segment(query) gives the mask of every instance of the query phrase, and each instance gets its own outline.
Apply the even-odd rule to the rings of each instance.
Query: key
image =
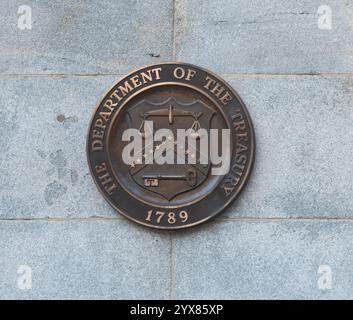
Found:
[[[182,175],[148,175],[142,176],[142,177],[144,181],[144,185],[150,187],[158,187],[159,185],[159,181],[164,180],[185,180],[189,186],[195,186],[196,184],[196,170],[194,169],[189,169],[186,174]]]

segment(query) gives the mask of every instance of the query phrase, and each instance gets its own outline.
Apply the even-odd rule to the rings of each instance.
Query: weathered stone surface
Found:
[[[172,0],[119,1],[103,0],[35,1],[26,2],[7,0],[2,2],[2,8],[0,16],[0,42],[1,46],[0,65],[0,73],[7,74],[95,73],[125,73],[142,65],[171,59],[172,49],[171,37],[172,33]],[[20,30],[17,23],[18,15],[18,8],[24,4],[32,8],[32,30]]]
[[[273,217],[347,217],[353,215],[352,178],[351,160],[353,141],[351,126],[353,119],[353,110],[351,104],[353,96],[351,77],[285,76],[244,76],[228,79],[246,103],[253,120],[257,142],[255,167],[247,185],[232,207],[220,216]],[[98,192],[89,173],[85,151],[86,136],[89,120],[95,106],[106,89],[111,86],[117,77],[47,77],[16,78],[1,78],[0,100],[1,104],[0,136],[2,149],[0,156],[0,217],[5,218],[86,216],[117,216]]]
[[[351,21],[353,10],[353,3],[349,1],[338,0],[327,3],[320,0],[309,1],[257,0],[252,1],[232,0],[217,1],[209,0],[176,0],[176,51],[178,60],[185,61],[211,68],[216,72],[229,73],[297,73],[330,72],[353,72],[352,40],[353,32]],[[325,4],[329,4],[332,10],[333,22],[331,30],[323,30],[318,28],[318,8]]]
[[[90,175],[85,153],[87,129],[90,118],[96,105],[103,94],[118,77],[42,77],[20,78],[1,78],[0,105],[0,142],[2,150],[0,154],[0,217],[8,219],[18,218],[41,217],[93,216],[100,215],[115,217],[115,214],[97,190]]]
[[[167,233],[159,232],[149,232],[129,222],[116,220],[86,220],[72,221],[0,221],[0,254],[1,258],[0,291],[0,299],[165,299],[169,298],[170,272],[170,239]],[[31,268],[32,274],[32,289],[26,290],[21,290],[17,283],[23,284],[23,276],[28,276],[28,269],[24,272],[19,267],[24,265]]]
[[[32,30],[18,30],[17,11],[22,2],[5,0],[0,15],[0,148],[0,299],[68,299],[72,298],[153,299],[179,298],[300,299],[352,299],[353,285],[352,257],[353,173],[351,162],[353,151],[353,85],[352,2],[344,0],[329,1],[333,15],[333,30],[318,30],[317,10],[322,1],[285,1],[279,0],[225,1],[175,0],[175,27],[173,31],[173,4],[171,0],[121,1],[32,1],[24,3],[32,8],[33,20]],[[112,210],[95,187],[87,165],[85,147],[88,124],[94,108],[104,93],[119,77],[107,74],[122,74],[143,65],[173,59],[173,32],[176,37],[175,49],[176,59],[206,67],[226,77],[244,101],[253,120],[257,144],[255,165],[248,184],[233,205],[214,221],[192,229],[173,233],[153,231],[128,222]],[[32,290],[21,290],[18,286],[20,265],[32,268]],[[332,289],[322,291],[318,284],[323,275],[317,272],[324,264],[332,269]],[[303,76],[302,73],[325,73],[326,76]]]
[[[351,165],[353,150],[353,133],[351,126],[353,119],[353,108],[351,103],[353,96],[353,83],[350,77],[289,76],[257,77],[250,76],[228,79],[244,100],[252,116],[256,138],[256,152],[254,169],[244,191],[224,216],[289,217],[351,217],[353,213],[352,183],[353,169]]]
[[[353,227],[352,221],[284,221],[233,221],[212,223],[202,227],[179,233],[174,240],[174,280],[175,285],[173,297],[183,299],[352,299],[353,282],[352,257],[351,253],[353,249],[351,238]],[[326,266],[318,272],[320,266],[328,265],[332,276],[331,289],[325,289],[330,282],[323,283],[322,280],[328,279],[329,271]]]

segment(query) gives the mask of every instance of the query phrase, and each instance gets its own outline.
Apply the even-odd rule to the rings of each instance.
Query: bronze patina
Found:
[[[249,176],[254,158],[255,141],[250,117],[243,103],[237,94],[226,82],[207,70],[190,64],[172,62],[147,66],[132,72],[120,80],[110,89],[96,108],[90,124],[87,143],[87,155],[91,173],[98,188],[111,206],[124,216],[142,225],[163,229],[178,229],[193,226],[208,220],[223,210],[232,203],[243,187]],[[228,152],[230,161],[229,170],[222,175],[214,175],[212,169],[217,166],[208,158],[200,162],[200,145],[196,144],[193,150],[176,139],[178,129],[192,129],[195,134],[202,128],[206,134],[213,129],[221,130],[226,128],[230,134],[230,143],[222,152]],[[123,136],[126,129],[136,129],[143,143],[140,152],[132,162],[126,163],[123,158],[124,149],[132,141],[124,141]],[[175,163],[158,163],[158,151],[169,138],[174,144]],[[149,146],[144,142],[159,129],[166,129],[172,134],[159,141],[152,141]],[[178,148],[181,148],[186,160],[178,161]],[[154,159],[145,161],[150,152],[154,154]],[[218,141],[220,146],[222,142],[219,134]],[[146,126],[153,123],[153,128]],[[189,161],[193,156],[195,162]],[[159,156],[164,157],[163,151]]]

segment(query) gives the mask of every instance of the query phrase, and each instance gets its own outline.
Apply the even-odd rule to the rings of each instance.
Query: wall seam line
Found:
[[[322,216],[324,217],[237,217],[213,218],[213,221],[217,222],[240,221],[353,221],[353,217],[328,217]],[[24,221],[22,222],[39,221],[57,222],[66,221],[130,221],[123,217],[116,217],[54,217],[50,218],[46,217],[32,218],[0,218],[0,222],[9,222]]]
[[[175,44],[176,36],[176,0],[172,0],[172,60],[176,61],[176,42]]]
[[[317,73],[313,74],[305,73],[226,73],[218,72],[219,75],[226,78],[239,77],[353,77],[353,73]],[[121,78],[125,74],[117,73],[99,73],[95,74],[75,73],[66,73],[38,74],[25,73],[23,74],[0,74],[0,79],[17,78],[33,78],[37,77],[58,78],[81,77],[112,77],[112,76]],[[175,61],[175,53],[173,58]]]
[[[175,287],[175,266],[174,247],[174,239],[172,231],[170,234],[170,286],[169,299],[171,300],[175,299],[175,293],[174,295]]]

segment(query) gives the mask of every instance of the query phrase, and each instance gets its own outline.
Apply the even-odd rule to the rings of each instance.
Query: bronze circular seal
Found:
[[[241,191],[250,173],[254,157],[254,134],[250,118],[244,104],[236,93],[226,82],[207,70],[190,64],[172,62],[146,66],[129,74],[119,81],[111,88],[97,107],[91,120],[88,134],[87,147],[88,160],[91,173],[100,191],[113,208],[126,217],[142,225],[163,229],[177,229],[197,225],[211,218],[227,207]]]

